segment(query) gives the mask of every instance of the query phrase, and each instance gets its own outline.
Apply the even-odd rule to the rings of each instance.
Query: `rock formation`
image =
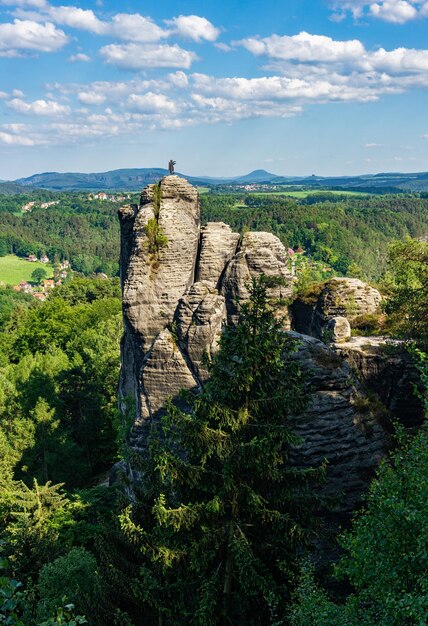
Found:
[[[135,424],[137,428],[147,419],[156,416],[167,398],[176,396],[181,389],[201,386],[207,375],[205,360],[215,353],[223,324],[237,322],[239,304],[248,297],[247,284],[259,274],[282,276],[283,285],[270,289],[269,295],[286,312],[285,302],[291,297],[293,281],[285,248],[278,238],[269,233],[246,233],[242,238],[224,223],[209,223],[201,228],[199,200],[196,188],[177,176],[167,176],[157,185],[150,185],[142,192],[140,206],[124,206],[119,212],[121,227],[121,278],[123,291],[124,335],[122,342],[122,363],[119,393],[122,400],[128,397],[135,399],[137,408]],[[166,244],[156,249],[156,232],[166,237]]]
[[[224,323],[236,323],[240,304],[249,296],[247,286],[252,278],[262,274],[282,277],[281,285],[271,289],[269,295],[282,315],[286,313],[292,290],[293,280],[286,251],[280,240],[268,232],[247,233],[241,236],[222,223],[209,223],[201,228],[199,200],[196,189],[179,176],[167,176],[157,185],[150,185],[142,192],[140,206],[124,206],[119,212],[121,227],[121,277],[123,292],[124,333],[121,350],[122,365],[119,392],[123,409],[129,405],[128,398],[136,401],[135,417],[131,440],[135,448],[143,450],[147,423],[158,416],[167,398],[177,398],[180,389],[199,388],[207,378],[206,360],[215,354]],[[344,508],[351,508],[367,484],[368,478],[384,453],[389,437],[383,423],[389,411],[404,414],[406,394],[411,394],[412,378],[406,374],[407,365],[401,358],[387,356],[380,346],[366,349],[366,343],[351,341],[349,323],[355,316],[376,311],[381,299],[379,292],[356,279],[333,278],[319,288],[310,301],[297,301],[292,306],[294,328],[306,335],[295,335],[299,340],[299,347],[294,357],[308,376],[308,408],[302,415],[289,417],[289,426],[303,438],[303,445],[292,452],[292,462],[302,466],[319,464],[326,458],[329,463],[326,490],[345,493]],[[328,347],[318,339],[327,331],[336,343]],[[365,386],[378,392],[379,399],[366,394]]]
[[[378,312],[382,297],[378,290],[355,278],[335,277],[321,284],[310,293],[295,300],[292,307],[293,313],[293,322],[295,329],[299,332],[313,336],[321,339],[328,330],[330,320],[339,317],[345,318],[351,323],[357,317]]]

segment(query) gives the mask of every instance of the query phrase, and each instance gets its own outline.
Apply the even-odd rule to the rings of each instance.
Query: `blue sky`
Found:
[[[82,1],[66,4],[51,0],[0,0],[0,179],[11,179],[44,171],[100,171],[125,167],[166,167],[169,158],[177,160],[177,169],[187,174],[238,175],[260,167],[282,175],[317,175],[374,173],[384,171],[428,171],[428,0],[218,0]]]

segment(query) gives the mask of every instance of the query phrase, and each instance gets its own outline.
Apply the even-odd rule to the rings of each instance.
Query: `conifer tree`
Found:
[[[166,415],[161,421],[153,424],[149,442],[149,453],[143,464],[141,490],[138,504],[121,516],[124,532],[140,547],[144,557],[137,594],[152,611],[150,623],[166,626],[182,624],[257,625],[274,623],[276,609],[287,597],[295,550],[308,534],[308,514],[315,499],[311,494],[312,481],[321,477],[324,468],[301,471],[286,462],[290,447],[300,442],[286,427],[287,413],[302,410],[305,404],[305,382],[297,365],[286,358],[295,348],[295,342],[283,332],[282,320],[276,320],[267,297],[268,279],[263,277],[252,282],[249,302],[243,305],[239,325],[225,329],[220,342],[220,349],[211,366],[210,380],[199,395],[186,394],[191,409],[184,411],[169,401]]]

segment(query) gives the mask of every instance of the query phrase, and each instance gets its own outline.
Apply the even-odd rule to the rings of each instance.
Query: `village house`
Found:
[[[37,262],[37,260],[38,260],[36,255],[32,254],[30,254],[27,258],[26,256],[26,260],[30,262]]]
[[[55,281],[52,279],[45,279],[43,282],[43,289],[44,291],[52,289],[55,287]]]
[[[46,299],[46,294],[42,292],[34,292],[33,294],[34,298],[35,298],[40,301],[45,301]]]
[[[31,284],[25,281],[21,281],[17,287],[17,290],[26,293],[33,293],[33,288]]]
[[[46,264],[44,263],[49,263],[50,259],[49,258],[47,255],[42,255],[40,258],[40,262]]]

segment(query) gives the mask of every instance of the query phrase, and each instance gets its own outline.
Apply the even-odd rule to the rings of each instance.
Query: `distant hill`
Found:
[[[138,190],[148,184],[156,182],[168,174],[168,170],[160,168],[143,168],[139,169],[122,169],[99,173],[67,173],[49,172],[33,175],[29,177],[19,179],[15,182],[25,187],[42,188],[53,190]],[[219,178],[203,176],[199,177],[182,175],[194,184],[239,184],[264,182],[268,183],[278,176],[262,170],[256,170],[242,177]]]
[[[7,182],[1,181],[0,184],[0,194],[7,195],[12,195],[20,193],[25,193],[26,189],[21,185],[15,182]]]
[[[16,182],[26,187],[31,187],[44,188],[52,190],[98,190],[139,189],[148,184],[156,182],[168,173],[168,170],[159,168],[145,168],[141,169],[122,169],[99,173],[63,173],[51,172],[36,174],[27,178],[18,179]]]
[[[179,173],[194,185],[224,185],[271,184],[280,185],[284,184],[308,188],[319,189],[371,191],[381,193],[407,191],[428,191],[428,172],[416,173],[381,173],[373,175],[329,177],[322,177],[314,175],[307,177],[295,177],[279,176],[262,169],[258,169],[242,176],[231,177],[188,176]],[[156,182],[169,173],[167,169],[159,168],[135,168],[133,169],[121,169],[98,173],[67,173],[49,172],[37,174],[26,178],[21,178],[11,183],[0,183],[0,193],[17,193],[37,188],[47,189],[55,191],[66,190],[102,190],[106,191],[127,190],[137,191],[148,184]]]

